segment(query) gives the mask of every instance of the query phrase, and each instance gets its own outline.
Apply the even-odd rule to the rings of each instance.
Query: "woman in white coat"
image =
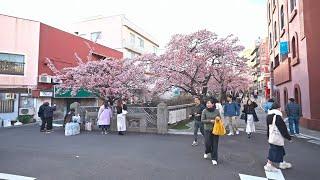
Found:
[[[122,100],[118,100],[116,108],[117,114],[117,126],[118,134],[120,135],[124,135],[124,133],[126,130],[126,121],[127,107],[126,105],[122,103]]]
[[[110,129],[110,123],[112,116],[112,110],[110,106],[108,101],[105,101],[103,105],[100,108],[98,114],[98,121],[97,123],[102,130],[102,134],[108,134],[108,130]]]

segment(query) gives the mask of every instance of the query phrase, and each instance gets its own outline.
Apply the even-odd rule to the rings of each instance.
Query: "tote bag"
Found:
[[[212,134],[220,136],[222,136],[226,134],[226,130],[222,121],[220,118],[221,117],[216,117],[215,120],[214,126],[212,132]]]
[[[276,115],[273,116],[273,121],[271,125],[269,125],[269,137],[268,142],[271,144],[279,146],[284,146],[284,139],[277,127],[275,123],[276,119]]]

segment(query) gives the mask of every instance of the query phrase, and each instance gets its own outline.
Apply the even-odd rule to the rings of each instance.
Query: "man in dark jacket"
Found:
[[[286,113],[288,117],[289,123],[290,134],[293,135],[296,133],[297,134],[299,134],[299,120],[302,116],[302,112],[301,108],[299,104],[295,103],[295,99],[290,97],[288,105],[286,107]],[[294,126],[295,128],[292,127]]]
[[[193,140],[192,146],[196,146],[198,145],[197,141],[198,137],[198,130],[200,129],[201,134],[204,136],[204,130],[203,123],[201,121],[201,116],[202,112],[205,108],[205,105],[201,103],[201,101],[199,97],[195,97],[194,100],[195,104],[196,104],[194,108],[192,110],[191,114],[189,116],[194,122],[194,142]]]
[[[52,132],[52,127],[53,115],[53,111],[57,110],[55,104],[52,108],[49,104],[49,102],[45,102],[39,107],[38,116],[41,118],[42,122],[40,131],[43,132]],[[47,131],[45,131],[45,126],[46,128]]]

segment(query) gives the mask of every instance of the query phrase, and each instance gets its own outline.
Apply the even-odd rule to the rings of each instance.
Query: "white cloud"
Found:
[[[26,1],[22,0],[1,0],[0,7],[0,13],[5,14],[38,20],[53,26],[61,28],[70,23],[89,16],[102,15],[126,14],[127,18],[129,19],[159,40],[161,46],[165,45],[173,34],[178,33],[188,33],[204,28],[215,32],[220,35],[225,35],[231,33],[237,35],[243,44],[247,46],[252,45],[254,40],[261,36],[266,36],[267,23],[266,20],[266,9],[264,3],[253,2],[254,0],[174,0],[138,0],[134,1],[130,0],[115,0],[111,1],[103,0],[41,0],[30,0]]]

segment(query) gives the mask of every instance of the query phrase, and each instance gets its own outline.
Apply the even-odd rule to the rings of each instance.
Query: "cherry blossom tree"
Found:
[[[173,87],[177,87],[190,94],[193,95],[205,96],[209,91],[215,91],[219,90],[221,94],[225,93],[227,88],[239,88],[238,85],[246,82],[246,78],[245,74],[247,67],[244,59],[239,57],[239,53],[243,50],[243,46],[238,45],[238,39],[232,35],[230,35],[224,38],[220,38],[214,33],[206,30],[203,30],[186,35],[178,34],[173,36],[171,40],[167,45],[165,53],[159,56],[153,55],[147,55],[136,58],[140,61],[144,61],[150,67],[150,71],[153,76],[155,84],[154,90],[158,92],[163,92],[169,90]]]
[[[108,99],[112,101],[121,97],[129,96],[132,90],[137,89],[141,89],[146,88],[145,79],[144,68],[139,63],[135,62],[129,60],[108,58],[100,60],[92,60],[90,55],[86,58],[88,58],[85,63],[80,57],[76,56],[78,66],[65,68],[60,70],[56,68],[53,62],[49,59],[47,59],[48,64],[49,68],[53,71],[57,78],[61,79],[63,82],[57,86],[63,91],[71,90],[71,94],[74,95],[81,89],[86,90],[103,99]]]

